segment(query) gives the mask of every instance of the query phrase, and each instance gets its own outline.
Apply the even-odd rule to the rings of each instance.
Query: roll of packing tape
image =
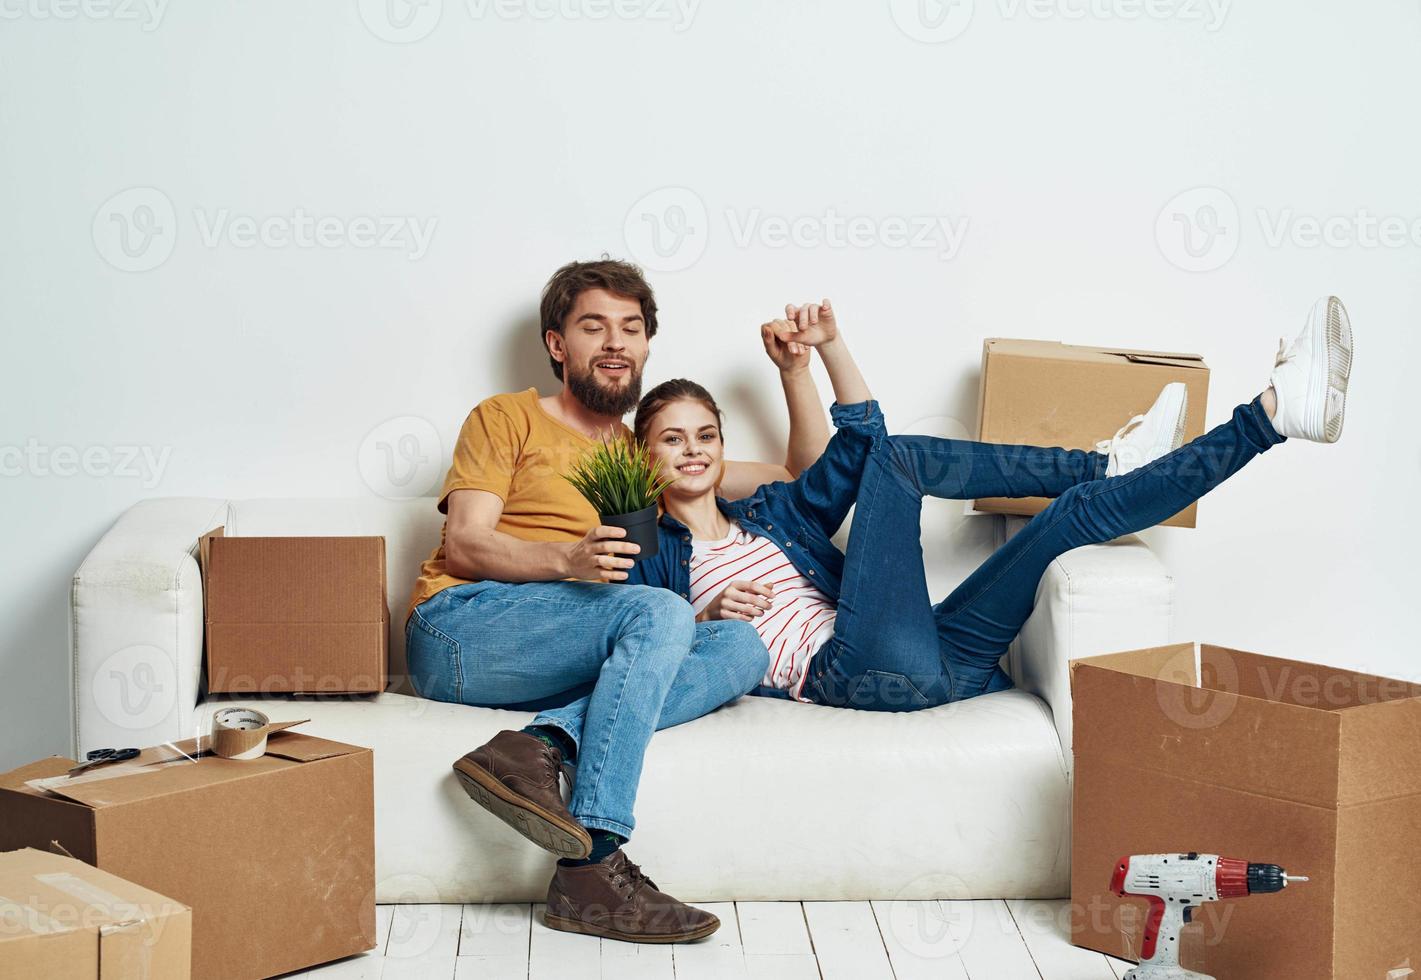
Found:
[[[267,715],[255,709],[239,707],[219,709],[212,717],[211,750],[220,757],[236,760],[250,760],[265,755],[268,735],[305,723],[308,719],[295,721],[272,723]]]

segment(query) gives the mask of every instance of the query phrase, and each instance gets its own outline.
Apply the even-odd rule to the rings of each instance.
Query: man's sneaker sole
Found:
[[[477,803],[533,843],[562,858],[579,859],[589,857],[592,849],[591,837],[584,828],[576,825],[569,827],[565,821],[529,800],[518,795],[485,769],[461,760],[454,764],[454,772],[465,792]]]
[[[543,918],[545,925],[551,929],[594,936],[632,943],[653,944],[686,943],[707,937],[717,931],[721,924],[718,918],[699,928],[675,935],[635,935],[549,914],[545,910]]]
[[[1324,323],[1314,323],[1313,337],[1315,343],[1324,343],[1327,362],[1327,390],[1319,394],[1324,403],[1324,442],[1334,443],[1340,438],[1345,414],[1345,401],[1353,355],[1353,341],[1349,318],[1340,300],[1334,296],[1328,296],[1321,310],[1315,308],[1314,316],[1322,316]]]

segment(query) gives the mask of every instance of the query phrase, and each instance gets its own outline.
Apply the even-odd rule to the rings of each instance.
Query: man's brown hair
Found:
[[[657,308],[652,289],[637,266],[625,261],[605,257],[599,260],[584,262],[574,261],[558,269],[548,281],[542,293],[540,308],[540,338],[546,347],[546,333],[551,330],[563,335],[566,319],[580,294],[588,289],[601,288],[639,302],[648,340],[655,335],[657,328]],[[554,374],[561,381],[564,375],[563,365],[548,353]]]

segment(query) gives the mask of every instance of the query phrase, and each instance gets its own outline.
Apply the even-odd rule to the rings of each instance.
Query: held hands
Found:
[[[785,318],[766,322],[760,329],[767,353],[782,371],[790,371],[808,366],[809,349],[829,343],[838,338],[837,321],[829,300],[825,299],[821,304],[808,303],[802,306],[786,305]]]
[[[743,580],[732,582],[709,603],[697,617],[700,621],[719,620],[738,620],[751,622],[772,608],[773,586]]]
[[[624,528],[600,525],[588,531],[581,540],[568,546],[566,557],[567,575],[578,579],[608,582],[624,581],[628,577],[626,570],[635,564],[629,556],[639,554],[640,545],[619,540],[627,535]]]

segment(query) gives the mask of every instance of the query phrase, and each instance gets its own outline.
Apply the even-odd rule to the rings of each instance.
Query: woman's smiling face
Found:
[[[723,446],[719,424],[714,413],[698,400],[681,399],[667,404],[655,416],[646,434],[647,445],[653,457],[660,461],[663,473],[676,478],[663,494],[685,500],[696,499],[715,490],[723,473]]]

